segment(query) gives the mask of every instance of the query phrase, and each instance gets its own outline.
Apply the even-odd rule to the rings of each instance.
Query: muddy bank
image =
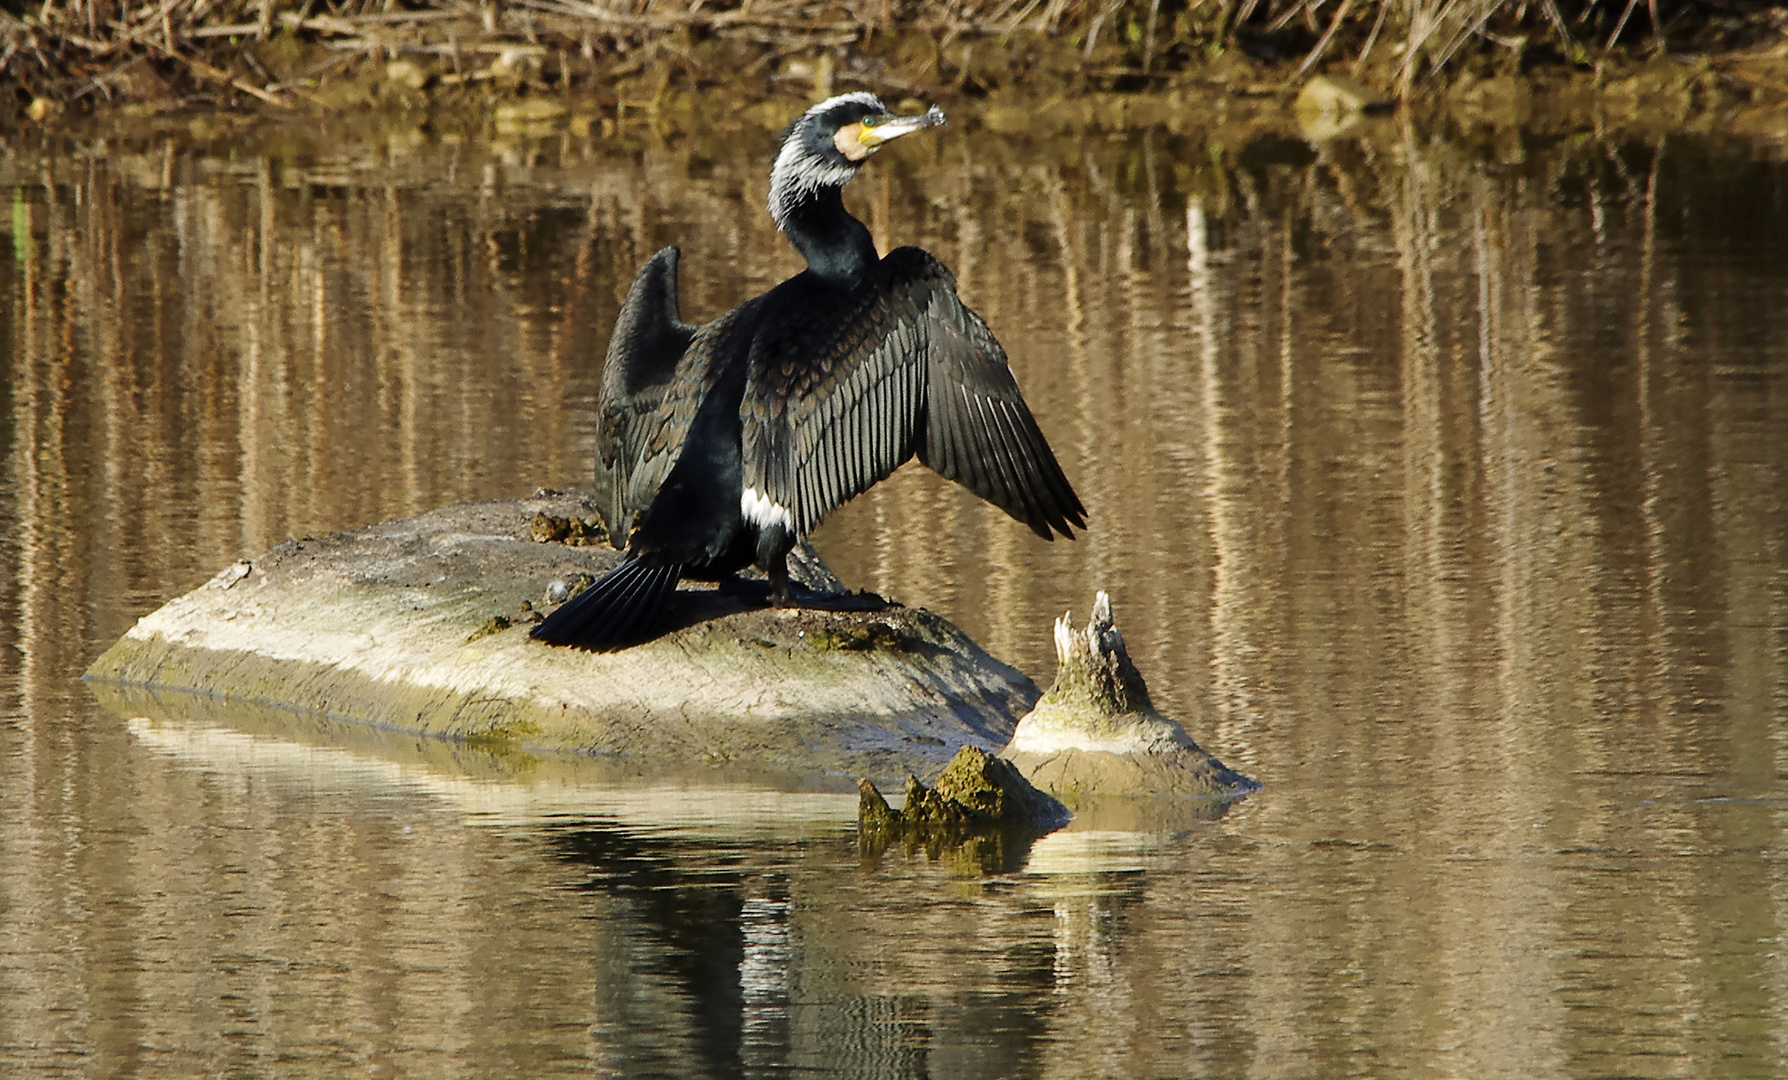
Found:
[[[860,775],[891,781],[910,772],[931,775],[963,745],[997,749],[1038,693],[1026,676],[989,656],[947,621],[922,610],[833,601],[835,609],[766,609],[752,589],[687,588],[671,617],[675,629],[654,643],[606,655],[544,646],[526,636],[538,611],[619,558],[607,546],[573,546],[552,538],[551,519],[594,518],[593,508],[578,495],[547,494],[524,500],[460,504],[413,518],[286,544],[235,566],[141,620],[87,671],[89,680],[155,690],[163,703],[179,692],[284,708],[489,747],[593,754],[647,775],[721,769],[725,775],[789,776],[808,786],[833,775],[844,790]],[[809,585],[824,584],[817,566],[794,570]]]

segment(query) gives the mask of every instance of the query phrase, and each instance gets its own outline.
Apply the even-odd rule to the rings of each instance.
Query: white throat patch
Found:
[[[881,102],[871,93],[859,91],[832,97],[811,107],[791,127],[780,148],[772,170],[768,204],[769,212],[779,229],[785,228],[787,214],[795,207],[822,188],[842,186],[855,176],[861,163],[831,163],[815,155],[806,147],[804,135],[821,114],[836,106],[847,103],[855,103],[881,110]]]
[[[785,227],[787,215],[798,205],[824,187],[839,187],[850,181],[859,170],[856,164],[831,164],[813,155],[796,139],[792,137],[783,146],[773,167],[768,203],[769,212],[779,229]]]

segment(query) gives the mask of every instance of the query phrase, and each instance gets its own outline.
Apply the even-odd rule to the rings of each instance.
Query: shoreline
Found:
[[[994,130],[1084,130],[1283,121],[1314,78],[1332,81],[1354,97],[1343,111],[1376,108],[1417,123],[1499,128],[1757,131],[1772,137],[1788,136],[1788,28],[1761,17],[1741,46],[1667,50],[1661,40],[1634,33],[1593,51],[1577,38],[1481,36],[1420,74],[1406,45],[1367,37],[1349,23],[1332,45],[1274,53],[1244,26],[1214,27],[1181,17],[1144,35],[1134,21],[1101,36],[1099,19],[1059,18],[1055,26],[913,17],[862,21],[746,14],[749,9],[635,18],[583,4],[575,18],[555,2],[472,10],[436,7],[345,15],[278,10],[269,0],[255,24],[228,21],[229,5],[184,4],[184,17],[111,27],[70,22],[90,0],[73,0],[67,8],[0,16],[0,69],[14,84],[12,108],[0,110],[0,130],[130,129],[211,116],[246,125],[284,119],[427,124],[444,131],[608,137],[642,124],[659,134],[745,128],[779,130],[805,103],[848,90],[871,90],[893,104],[935,104]]]
[[[1513,133],[1542,138],[1657,139],[1676,134],[1734,137],[1788,147],[1788,89],[1779,103],[1750,104],[1702,94],[1693,79],[1656,72],[1598,84],[1587,78],[1556,79],[1525,87],[1504,79],[1462,80],[1446,92],[1421,101],[1314,117],[1299,111],[1295,88],[1250,95],[1182,88],[1164,92],[1041,94],[1008,91],[966,101],[948,96],[902,99],[904,105],[942,103],[955,127],[1002,136],[1065,137],[1157,131],[1170,135],[1201,135],[1216,143],[1236,145],[1262,135],[1326,142],[1397,129],[1487,144],[1501,157],[1503,141]],[[711,93],[671,90],[652,103],[638,103],[596,95],[518,94],[475,101],[449,96],[400,107],[370,103],[351,109],[118,105],[0,129],[14,148],[69,143],[109,150],[176,140],[193,145],[224,144],[237,149],[259,137],[298,147],[309,138],[379,141],[399,135],[461,144],[571,138],[594,145],[675,144],[719,131],[773,137],[810,99],[783,93],[730,104],[717,118]]]

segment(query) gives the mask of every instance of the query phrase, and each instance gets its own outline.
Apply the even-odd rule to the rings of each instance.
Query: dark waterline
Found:
[[[816,538],[846,582],[939,610],[1040,680],[1051,675],[1049,621],[1106,588],[1158,704],[1266,789],[1219,816],[1105,818],[994,858],[856,850],[848,798],[610,789],[574,768],[213,707],[178,723],[124,719],[97,707],[75,677],[131,621],[238,559],[298,535],[586,480],[601,347],[632,270],[661,244],[682,245],[684,314],[711,317],[799,267],[763,213],[767,141],[710,158],[686,147],[559,140],[79,153],[6,158],[11,257],[0,261],[3,335],[0,632],[0,1073],[97,1076],[578,1075],[1128,1076],[1776,1076],[1784,1070],[1784,747],[1788,717],[1788,168],[1779,147],[1676,139],[1650,145],[1504,140],[1495,150],[1388,126],[1321,146],[1266,136],[1237,147],[1155,133],[1049,141],[961,130],[878,157],[849,197],[883,248],[915,242],[938,254],[1006,346],[1028,398],[1093,516],[1088,535],[1054,546],[916,467],[848,506]]]

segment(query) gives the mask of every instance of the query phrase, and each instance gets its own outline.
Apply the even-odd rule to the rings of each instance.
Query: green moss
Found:
[[[537,723],[524,719],[507,719],[495,722],[479,730],[465,734],[461,739],[467,746],[491,752],[512,750],[517,744],[541,738],[545,733]]]
[[[859,826],[866,830],[881,832],[899,831],[900,814],[892,809],[872,782],[865,777],[857,781],[860,796],[859,809]]]
[[[588,574],[578,573],[568,582],[565,600],[568,600],[578,595],[594,584],[595,579]]]
[[[572,547],[607,545],[611,542],[608,533],[600,521],[573,516],[565,517],[554,517],[539,512],[529,523],[529,534],[531,539],[540,543],[558,542]]]
[[[468,644],[511,628],[514,623],[505,615],[494,615],[466,638]]]
[[[882,622],[876,622],[865,625],[857,625],[844,629],[824,629],[809,631],[805,634],[805,639],[816,651],[869,651],[875,649],[907,650],[911,646],[895,626]]]
[[[963,745],[930,789],[911,775],[907,776],[904,807],[899,811],[892,810],[871,781],[859,780],[859,826],[867,833],[881,833],[921,839],[960,839],[978,830],[1013,825],[1045,825],[1060,821],[1066,815],[1062,805],[1030,784],[1012,764],[975,746]]]

